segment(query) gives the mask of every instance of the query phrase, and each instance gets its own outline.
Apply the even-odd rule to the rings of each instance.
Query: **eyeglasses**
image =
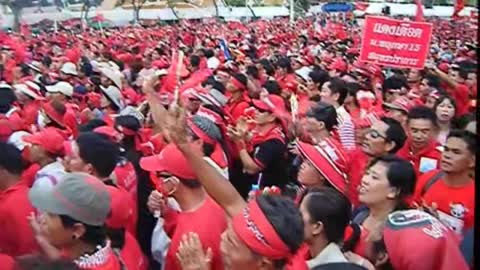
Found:
[[[388,140],[388,138],[387,137],[382,135],[381,133],[376,130],[372,129],[370,129],[368,133],[371,138],[375,139],[380,138],[384,138],[382,139]]]

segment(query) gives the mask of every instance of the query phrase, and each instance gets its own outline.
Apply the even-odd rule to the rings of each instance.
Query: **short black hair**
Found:
[[[270,76],[274,76],[275,74],[275,69],[271,62],[267,59],[260,59],[259,62],[262,66],[265,71],[266,74]]]
[[[428,86],[436,89],[440,88],[441,84],[441,81],[438,76],[428,73],[424,76],[424,78],[427,82],[427,84]]]
[[[106,230],[104,226],[94,226],[83,223],[74,219],[69,216],[65,215],[59,215],[61,222],[64,227],[69,228],[73,227],[75,224],[80,223],[85,226],[85,233],[79,239],[83,241],[88,244],[98,246],[105,246],[107,238]]]
[[[454,129],[455,130],[451,130],[446,139],[451,138],[458,138],[462,140],[467,144],[467,148],[469,152],[473,155],[476,155],[477,139],[477,135],[471,132],[466,130]]]
[[[408,122],[412,120],[417,119],[429,120],[435,128],[437,125],[437,117],[435,111],[425,106],[414,106],[416,107],[411,108],[408,113]]]
[[[400,123],[396,120],[392,118],[388,117],[381,117],[380,120],[389,126],[386,132],[386,137],[387,141],[393,142],[395,143],[395,147],[391,149],[389,153],[395,153],[403,147],[407,138],[405,131]]]
[[[345,230],[350,222],[352,213],[352,207],[351,203],[347,197],[333,188],[327,187],[323,187],[319,188],[312,188],[307,190],[302,197],[302,201],[308,197],[309,199],[306,206],[308,212],[310,216],[310,223],[322,222],[325,232],[326,239],[330,243],[335,243],[339,244],[343,242]]]
[[[214,56],[214,54],[213,50],[209,49],[205,49],[204,52],[204,54],[206,58],[210,58]]]
[[[315,84],[319,84],[319,89],[321,88],[324,83],[330,79],[329,73],[321,69],[315,69],[317,70],[313,70],[308,74],[309,76]]]
[[[302,244],[304,239],[304,226],[301,214],[298,208],[292,200],[276,195],[261,195],[256,198],[259,207],[273,227],[275,231],[290,250],[292,254],[295,254]]]
[[[263,86],[267,91],[270,94],[280,95],[281,94],[281,90],[280,86],[277,81],[271,80],[269,80],[265,82]]]
[[[338,78],[334,77],[336,78],[332,78],[329,80],[330,84],[329,88],[330,88],[332,94],[339,94],[338,103],[342,106],[347,95],[348,91],[345,81],[341,80],[343,79]]]
[[[76,141],[79,151],[79,155],[86,163],[90,163],[94,168],[97,173],[100,177],[108,177],[112,173],[116,166],[120,158],[120,151],[118,146],[107,138],[99,134],[91,132],[80,133]]]
[[[468,78],[468,73],[469,73],[467,69],[463,67],[460,67],[458,70],[459,77],[465,80],[469,79]]]
[[[402,207],[405,208],[404,199],[405,199],[414,193],[417,179],[415,170],[412,164],[408,161],[404,159],[398,157],[393,154],[387,154],[387,155],[375,158],[369,165],[369,168],[376,164],[380,162],[386,165],[387,169],[387,178],[389,185],[398,189],[398,198],[401,203]],[[398,210],[403,210],[401,209],[395,209]]]
[[[282,57],[284,58],[280,58],[277,62],[277,66],[280,68],[286,69],[287,71],[287,73],[293,73],[293,68],[292,68],[290,59],[286,58],[288,57]]]
[[[334,128],[338,123],[337,119],[337,115],[335,107],[331,105],[321,101],[319,101],[311,107],[311,108],[306,114],[307,117],[311,117],[316,119],[317,121],[324,122],[325,126],[325,127],[328,131],[332,131]]]
[[[24,168],[24,164],[22,158],[21,151],[13,145],[5,142],[0,142],[0,153],[2,153],[0,156],[0,167],[7,171],[11,174],[16,175],[21,175]]]
[[[194,67],[198,67],[200,64],[200,60],[201,60],[199,56],[195,55],[191,55],[190,58],[190,65]]]
[[[250,65],[246,67],[246,74],[247,74],[258,80],[259,78],[259,72],[256,66],[254,65]]]
[[[248,82],[248,78],[243,74],[239,73],[235,73],[231,75],[233,76],[231,77],[234,77],[236,79],[246,87],[247,87]]]
[[[392,89],[399,89],[404,88],[402,87],[408,88],[408,86],[406,80],[402,77],[395,76],[391,76],[384,81],[382,85],[382,89],[384,93]]]
[[[447,94],[446,95],[442,95],[435,101],[433,109],[433,112],[436,113],[437,107],[444,101],[448,99],[451,103],[454,108],[455,112],[457,112],[457,107],[456,100]]]
[[[357,106],[359,106],[359,104],[357,98],[356,98],[358,91],[360,91],[361,86],[359,83],[355,82],[346,82],[346,86],[348,91],[348,95],[346,96],[350,96],[353,97],[354,104]]]

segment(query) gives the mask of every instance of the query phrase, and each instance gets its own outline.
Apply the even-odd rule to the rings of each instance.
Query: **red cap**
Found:
[[[395,211],[389,215],[383,232],[383,236],[389,259],[394,269],[411,270],[425,270],[434,269],[439,270],[462,269],[469,269],[458,247],[458,242],[452,231],[448,228],[440,221],[427,213],[418,210]]]
[[[267,97],[269,101],[272,104],[267,104],[268,101],[265,101],[256,99],[252,99],[252,101],[255,107],[260,109],[274,113],[275,111],[280,110],[284,111],[285,109],[285,103],[282,97],[273,94],[269,94]]]
[[[408,97],[404,96],[401,96],[397,98],[391,103],[384,103],[383,106],[387,108],[398,110],[405,112],[407,114],[414,105],[414,103]]]
[[[298,142],[298,147],[303,156],[307,158],[334,188],[345,194],[347,187],[347,179],[346,175],[347,167],[347,159],[345,154],[338,145],[334,143],[329,139],[325,139],[317,145],[313,145],[302,142]]]
[[[65,127],[64,118],[64,114],[59,113],[52,105],[50,102],[45,102],[41,104],[41,108],[48,117],[52,120],[58,124],[63,127]]]
[[[101,126],[94,129],[93,132],[107,136],[111,141],[116,143],[120,141],[121,139],[122,134],[120,133],[114,128],[110,126]]]
[[[106,185],[107,188],[111,196],[111,210],[106,222],[107,227],[114,229],[128,228],[130,221],[134,219],[135,210],[133,208],[133,202],[131,202],[130,194],[126,191],[121,188]]]
[[[173,144],[169,144],[157,155],[146,157],[140,158],[140,165],[143,170],[151,172],[167,172],[175,176],[179,177],[183,179],[188,180],[196,179],[196,175],[188,162],[177,146]]]
[[[47,152],[52,154],[63,155],[64,153],[64,143],[65,139],[57,129],[53,128],[47,128],[43,130],[32,135],[27,135],[23,137],[23,141],[31,144],[38,145],[43,148]]]
[[[440,69],[442,72],[447,73],[448,73],[449,69],[449,64],[445,62],[441,62],[443,63],[439,64],[438,69]]]
[[[336,70],[342,72],[346,72],[347,70],[347,65],[344,61],[340,59],[336,59],[329,65],[328,69],[332,70]]]

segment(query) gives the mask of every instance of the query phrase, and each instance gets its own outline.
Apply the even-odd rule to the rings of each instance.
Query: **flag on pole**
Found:
[[[423,14],[424,16],[423,11],[422,0],[415,0],[416,8],[417,8],[416,12],[415,21],[422,21],[424,20],[423,18]]]
[[[228,48],[227,43],[225,39],[221,39],[220,42],[220,47],[223,52],[224,56],[226,61],[231,60],[231,56]]]

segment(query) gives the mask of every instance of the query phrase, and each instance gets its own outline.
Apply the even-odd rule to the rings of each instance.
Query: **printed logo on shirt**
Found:
[[[453,203],[451,204],[450,205],[450,211],[452,216],[456,218],[463,219],[468,211],[468,209],[464,207],[464,205],[460,203]]]
[[[421,157],[420,160],[419,170],[421,173],[425,173],[435,169],[437,168],[437,163],[439,162],[435,159],[430,158],[426,157]]]

